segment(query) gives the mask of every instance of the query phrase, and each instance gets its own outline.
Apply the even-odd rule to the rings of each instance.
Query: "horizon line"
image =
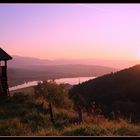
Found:
[[[128,59],[110,59],[106,58],[108,59],[100,58],[53,58],[55,59],[49,58],[41,58],[33,56],[26,56],[13,54],[11,56],[23,57],[30,58],[38,59],[43,60],[48,60],[52,61],[59,60],[99,60],[112,61],[140,61],[140,59],[130,59],[132,60]]]

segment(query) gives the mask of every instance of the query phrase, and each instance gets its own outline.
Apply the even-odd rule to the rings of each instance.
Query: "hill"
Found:
[[[131,117],[132,120],[136,122],[138,121],[139,123],[140,119],[140,70],[140,65],[135,65],[135,66],[116,72],[104,75],[80,84],[73,87],[70,91],[70,95],[72,96],[79,93],[80,95],[88,105],[87,105],[89,108],[89,104],[93,102],[101,109],[103,114],[108,117],[113,117],[113,114],[120,116]]]
[[[51,60],[43,59],[36,58],[32,57],[28,57],[22,56],[12,55],[13,58],[11,62],[10,60],[8,63],[9,67],[24,67],[24,65],[31,65],[36,64],[41,65],[52,64],[52,61]]]
[[[78,116],[77,112],[73,107],[73,101],[68,98],[68,93],[69,85],[65,84],[66,85],[57,85],[50,82],[50,84],[43,84],[43,88],[40,92],[40,86],[42,85],[24,89],[17,90],[17,92],[13,94],[9,97],[4,98],[0,98],[0,136],[140,136],[140,126],[133,124],[126,120],[120,118],[115,120],[110,120],[105,118],[101,115],[88,115],[86,111],[83,114],[84,120],[82,124],[78,122]],[[50,101],[52,101],[53,109],[53,114],[54,122],[52,122],[50,115]],[[50,89],[52,90],[51,94],[53,98],[49,98],[50,96]],[[56,86],[48,86],[52,84]],[[59,89],[55,87],[59,87]]]
[[[0,108],[1,112],[0,119],[0,136],[139,136],[140,134],[140,126],[138,125],[131,124],[124,120],[117,120],[111,121],[104,118],[102,118],[98,121],[92,119],[85,115],[84,118],[85,118],[85,122],[83,124],[79,124],[75,125],[70,122],[77,117],[77,115],[72,109],[56,108],[54,110],[54,115],[56,123],[52,124],[50,120],[47,103],[42,107],[40,104],[41,103],[43,99],[39,99],[34,96],[25,95],[22,93],[18,93],[8,98],[3,98],[5,99],[0,98]]]
[[[74,65],[20,65],[22,66],[16,65],[19,67],[8,67],[8,72],[9,86],[13,86],[24,83],[25,81],[42,80],[54,79],[61,78],[79,77],[84,76],[98,76],[111,72],[116,71],[116,69],[108,67],[99,66],[91,65],[80,65],[76,64]]]
[[[134,65],[139,64],[139,60],[115,60],[99,59],[56,59],[52,60],[48,59],[41,59],[33,57],[29,57],[23,56],[12,55],[13,58],[12,61],[9,61],[8,64],[9,67],[23,67],[25,65],[62,65],[73,64],[90,65],[96,65],[108,67],[112,67],[118,69],[123,69]]]
[[[139,64],[139,60],[112,60],[96,59],[56,59],[52,60],[48,59],[42,59],[31,57],[22,56],[12,55],[13,58],[11,62],[10,60],[8,63],[8,66],[13,67],[24,67],[24,65],[62,65],[73,64],[90,65],[96,65],[108,67],[112,67],[117,69],[121,69],[132,66],[138,64]]]

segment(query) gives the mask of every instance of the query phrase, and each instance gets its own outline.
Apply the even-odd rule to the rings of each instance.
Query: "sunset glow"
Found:
[[[28,56],[47,59],[58,59],[62,58],[67,59],[86,59],[95,58],[100,59],[123,60],[140,60],[140,4],[82,4],[77,4],[0,4],[0,46],[12,55]]]

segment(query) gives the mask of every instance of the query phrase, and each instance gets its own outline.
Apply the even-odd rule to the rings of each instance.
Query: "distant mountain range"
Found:
[[[136,60],[111,60],[95,59],[60,59],[52,60],[46,59],[42,59],[31,57],[26,57],[13,55],[13,60],[9,61],[8,64],[9,67],[21,67],[25,65],[59,65],[74,64],[91,65],[105,66],[108,67],[119,69],[121,69],[135,65],[140,63],[140,61]]]
[[[64,61],[58,60],[53,60],[55,61],[49,60],[45,60],[29,57],[27,57],[13,56],[13,60],[9,61],[8,62],[8,73],[9,85],[12,86],[13,86],[24,83],[24,82],[36,80],[44,80],[62,78],[79,77],[83,76],[87,77],[88,76],[99,76],[112,72],[117,71],[117,69],[109,67],[103,66],[95,65],[77,64],[81,62],[77,61],[70,61],[62,60]]]
[[[48,65],[53,64],[53,61],[45,59],[41,59],[30,57],[26,57],[13,55],[12,57],[14,58],[10,61],[8,61],[8,65],[11,67],[21,67],[25,65]]]

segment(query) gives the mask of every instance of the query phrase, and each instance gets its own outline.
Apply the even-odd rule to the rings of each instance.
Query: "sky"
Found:
[[[88,4],[84,3],[70,4],[49,4],[0,4],[0,47],[10,54],[13,55],[26,56],[35,57],[43,59],[99,59],[122,60],[140,60],[140,4]]]

